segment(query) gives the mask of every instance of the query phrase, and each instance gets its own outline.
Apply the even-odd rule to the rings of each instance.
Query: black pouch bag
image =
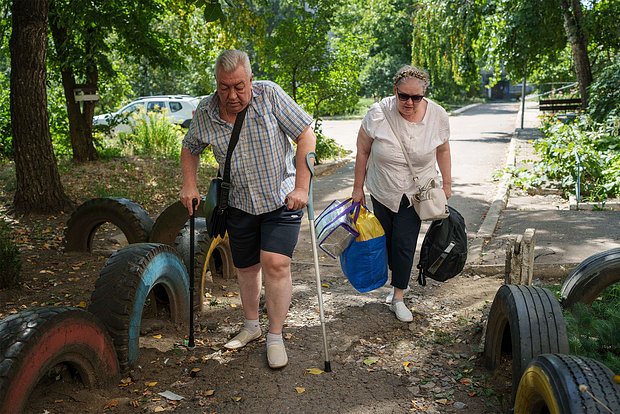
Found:
[[[226,231],[225,221],[226,209],[220,210],[220,205],[219,201],[221,196],[222,180],[220,176],[211,180],[208,192],[205,198],[205,212],[207,227],[209,231],[209,235],[213,238],[216,234],[223,237]]]
[[[228,199],[231,186],[230,181],[230,166],[232,154],[239,139],[240,130],[244,120],[247,109],[247,107],[238,113],[236,118],[228,148],[224,168],[223,177],[217,177],[211,180],[208,192],[205,201],[205,210],[206,222],[209,235],[213,238],[217,236],[224,237],[227,228],[226,224],[228,211]]]

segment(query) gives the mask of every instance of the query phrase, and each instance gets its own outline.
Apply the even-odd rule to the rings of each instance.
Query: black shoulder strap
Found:
[[[221,194],[219,208],[223,210],[228,207],[228,199],[230,187],[230,169],[232,154],[238,142],[241,128],[249,105],[237,114],[230,140],[225,161],[222,181]]]

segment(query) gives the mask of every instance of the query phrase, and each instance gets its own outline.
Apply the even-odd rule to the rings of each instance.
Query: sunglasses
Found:
[[[403,102],[407,102],[410,98],[413,102],[417,103],[421,101],[424,97],[424,95],[411,95],[403,93],[401,93],[397,88],[397,95],[399,100]]]

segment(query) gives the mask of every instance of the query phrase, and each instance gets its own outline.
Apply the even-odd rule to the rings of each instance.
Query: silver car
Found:
[[[166,113],[171,122],[178,124],[185,128],[189,127],[195,111],[200,99],[186,95],[162,95],[154,96],[142,97],[122,107],[119,111],[95,116],[93,118],[93,126],[111,126],[114,133],[125,132],[131,132],[133,123],[132,114],[142,109],[145,113],[154,111]]]

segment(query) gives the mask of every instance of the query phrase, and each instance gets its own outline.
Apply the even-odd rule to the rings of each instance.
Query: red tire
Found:
[[[77,371],[83,383],[88,387],[103,386],[117,378],[119,374],[119,366],[113,344],[105,329],[94,316],[85,310],[73,308],[39,308],[21,312],[10,316],[0,322],[0,400],[0,414],[16,414],[23,410],[33,389],[45,373],[58,364],[67,363]]]

